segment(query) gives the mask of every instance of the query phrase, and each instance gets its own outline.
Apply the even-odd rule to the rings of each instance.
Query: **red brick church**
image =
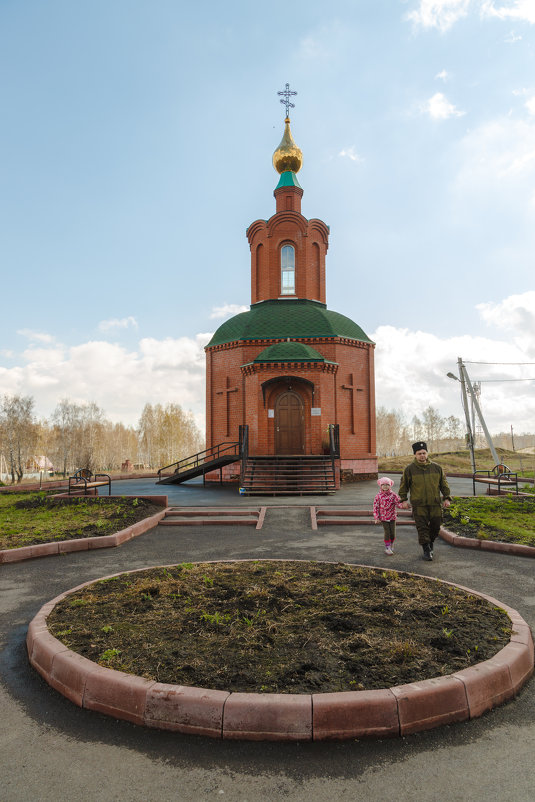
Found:
[[[248,453],[250,457],[318,457],[327,453],[329,442],[329,427],[338,434],[337,478],[357,479],[377,476],[374,385],[374,344],[353,320],[326,307],[326,255],[328,248],[329,228],[322,220],[305,218],[301,212],[302,189],[296,176],[302,164],[302,153],[293,140],[287,115],[283,139],[273,155],[273,164],[280,177],[274,192],[276,202],[275,213],[267,220],[255,220],[246,231],[251,253],[251,310],[235,315],[219,327],[206,347],[206,440],[208,449],[223,443],[237,441],[247,426],[248,432]],[[207,480],[237,481],[240,465],[235,463],[206,476]]]

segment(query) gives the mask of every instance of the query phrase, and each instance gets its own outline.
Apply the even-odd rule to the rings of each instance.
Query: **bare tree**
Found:
[[[156,429],[156,422],[153,408],[151,404],[146,403],[143,409],[138,425],[140,454],[142,457],[141,461],[150,467],[154,467],[156,460],[153,451],[153,440]]]
[[[411,439],[414,441],[421,440],[425,434],[424,425],[421,420],[417,415],[414,415],[411,421],[412,429],[412,434]]]
[[[103,432],[105,427],[104,412],[93,402],[86,404],[77,404],[66,398],[60,401],[53,412],[52,418],[55,437],[55,455],[57,463],[61,463],[64,476],[80,468],[95,470],[103,449]]]
[[[160,404],[153,405],[145,404],[139,423],[139,433],[140,453],[144,455],[144,461],[152,467],[163,466],[179,460],[202,449],[204,445],[202,435],[197,426],[191,413],[185,413],[178,404],[169,403],[165,407]]]
[[[443,435],[444,429],[444,420],[437,410],[430,406],[428,406],[424,411],[422,415],[423,419],[423,425],[425,434],[425,438],[427,442],[429,451],[436,451],[439,447],[439,443]]]
[[[9,468],[11,475],[12,484],[21,482],[24,475],[26,465],[34,453],[37,437],[37,427],[33,416],[34,399],[30,396],[25,397],[18,395],[12,396],[4,395],[0,409],[0,440],[2,444],[0,451],[6,451]]]
[[[73,459],[79,414],[79,406],[64,397],[57,405],[52,415],[52,419],[56,436],[56,460],[62,464],[62,471],[64,477],[72,471]]]
[[[383,407],[377,409],[376,418],[377,440],[377,453],[382,456],[392,456],[409,453],[410,449],[410,434],[404,420],[402,413],[397,410],[388,410]]]

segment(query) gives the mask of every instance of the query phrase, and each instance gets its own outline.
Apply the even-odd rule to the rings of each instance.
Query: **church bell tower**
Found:
[[[281,102],[286,105],[283,137],[273,156],[273,165],[279,176],[274,192],[276,212],[267,220],[255,220],[246,231],[251,253],[251,310],[232,317],[220,326],[206,347],[206,425],[207,447],[238,439],[240,424],[249,427],[249,451],[251,455],[319,455],[323,453],[329,424],[338,424],[340,439],[340,466],[343,477],[366,478],[377,474],[377,461],[375,453],[374,345],[359,326],[346,316],[326,309],[326,258],[330,228],[318,218],[306,219],[301,210],[303,191],[297,177],[303,163],[302,153],[292,137],[289,114],[291,92],[287,83]],[[231,465],[225,478],[237,476]]]

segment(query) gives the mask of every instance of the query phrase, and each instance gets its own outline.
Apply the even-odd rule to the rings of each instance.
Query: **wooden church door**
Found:
[[[275,406],[275,454],[303,454],[305,441],[304,420],[304,407],[302,399],[296,392],[288,391],[278,396]]]

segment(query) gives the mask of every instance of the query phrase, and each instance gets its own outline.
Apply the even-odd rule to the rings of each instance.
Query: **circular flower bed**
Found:
[[[145,724],[226,737],[361,737],[367,734],[395,734],[477,715],[513,695],[529,676],[534,665],[530,630],[518,614],[494,600],[449,584],[413,575],[341,564],[277,561],[179,564],[123,574],[81,586],[45,606],[30,627],[28,642],[31,661],[50,683],[82,705]],[[372,709],[379,709],[379,723],[363,725]],[[480,687],[491,677],[492,692]],[[515,659],[514,672],[507,661]]]

